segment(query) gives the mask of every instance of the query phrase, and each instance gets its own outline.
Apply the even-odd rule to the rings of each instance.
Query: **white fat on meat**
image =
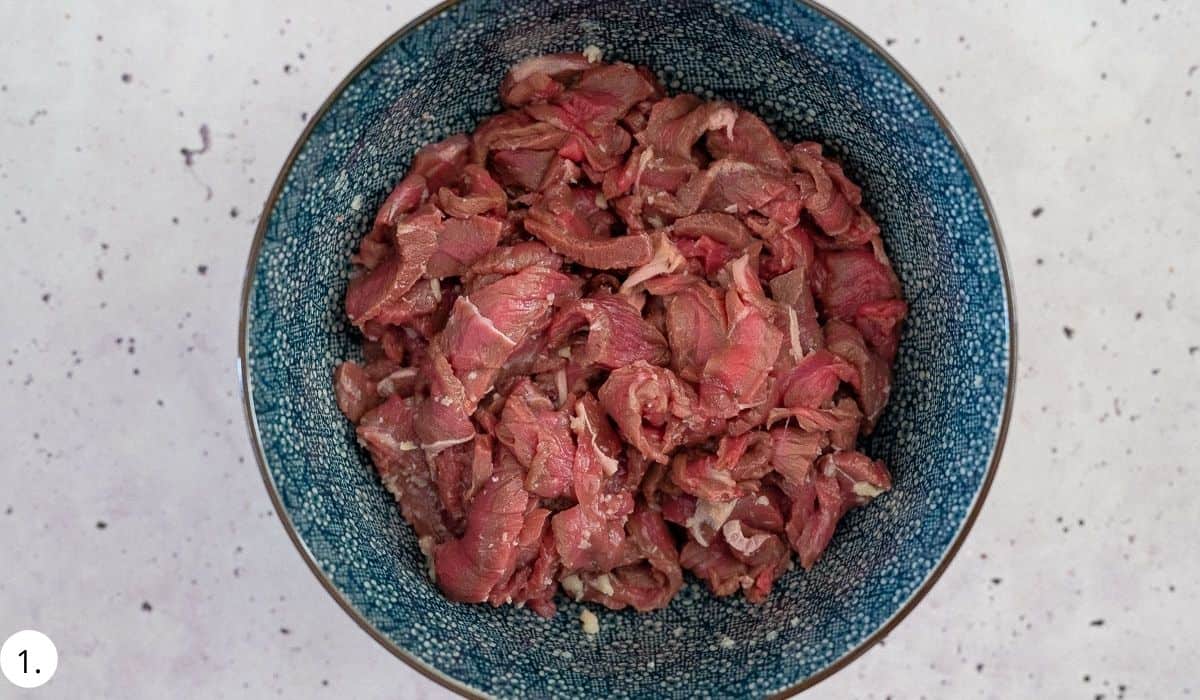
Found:
[[[377,393],[382,397],[387,397],[396,393],[396,381],[415,377],[417,370],[414,368],[403,368],[393,372],[381,380],[377,384]]]
[[[687,262],[673,242],[665,235],[656,235],[657,240],[652,260],[632,271],[620,288],[620,293],[627,293],[638,285],[657,276],[672,273],[683,267]]]
[[[852,486],[852,492],[859,497],[869,498],[873,498],[885,492],[885,490],[865,481],[855,481]],[[836,467],[835,460],[830,459],[825,470],[827,476],[839,475],[848,480],[853,478],[843,470]]]
[[[760,548],[771,536],[766,533],[760,533],[748,538],[742,530],[742,524],[740,520],[730,520],[724,523],[721,531],[730,547],[735,550],[747,556],[752,554]]]
[[[706,525],[714,532],[720,531],[735,507],[737,501],[717,502],[709,501],[705,499],[698,499],[696,505],[695,513],[685,521],[685,525],[699,544],[706,547],[710,544],[708,537],[700,527]]]
[[[608,574],[606,573],[595,577],[589,582],[592,588],[607,596],[612,596],[616,593]]]
[[[433,553],[436,542],[432,536],[427,535],[419,538],[418,542],[420,550],[425,558],[428,574],[432,582],[437,583],[437,578],[434,564]]]
[[[733,130],[737,119],[737,114],[735,110],[730,108],[724,108],[717,111],[710,120],[708,124],[709,130],[715,131],[724,128],[728,139],[732,141],[734,138]]]
[[[624,297],[638,312],[639,314],[643,313],[648,295],[645,290],[641,290],[633,293],[625,293]]]
[[[790,353],[794,361],[798,362],[803,359],[804,353],[799,334],[799,329],[798,316],[794,307],[789,304],[787,308],[789,321],[789,331]]]
[[[484,326],[504,342],[502,344],[509,347],[515,347],[517,343],[511,338],[497,328],[492,320],[486,316],[482,315],[477,306],[466,296],[461,296],[458,300],[480,319]]]
[[[583,49],[582,53],[589,63],[597,63],[601,61],[603,57],[603,51],[597,45],[588,45]]]
[[[565,366],[560,368],[555,372],[555,379],[556,389],[558,396],[557,408],[563,408],[568,398],[568,386]]]
[[[655,157],[652,147],[647,147],[641,154],[635,167],[633,188],[634,192],[640,191],[640,181],[643,170]]]
[[[414,442],[403,440],[396,440],[383,431],[373,436],[375,441],[382,444],[390,449],[394,451],[409,451],[417,449],[418,445]],[[368,448],[369,444],[362,439],[358,439],[358,443],[364,448]]]
[[[606,476],[611,476],[619,470],[619,464],[617,460],[607,455],[601,450],[596,442],[596,432],[590,421],[584,408],[582,402],[577,402],[575,415],[570,421],[570,427],[580,437],[588,435],[596,456]]]
[[[431,458],[443,450],[456,445],[473,440],[475,436],[471,435],[460,439],[452,439],[440,440],[433,443],[420,445],[425,452],[427,458]]]

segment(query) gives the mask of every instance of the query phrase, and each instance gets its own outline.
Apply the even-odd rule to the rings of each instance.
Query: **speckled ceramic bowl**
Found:
[[[745,697],[795,693],[846,665],[904,617],[931,586],[961,543],[987,491],[1003,439],[1011,400],[1014,335],[1003,253],[986,197],[964,152],[926,95],[870,40],[822,8],[793,0],[704,0],[638,4],[612,0],[464,0],[437,7],[390,38],[355,69],[317,113],[287,161],[266,205],[249,263],[241,338],[246,401],[251,432],[271,497],[298,548],[331,594],[378,641],[419,671],[465,695],[516,697]],[[379,482],[334,401],[330,376],[335,363],[360,351],[342,318],[348,255],[418,146],[472,126],[498,108],[496,88],[507,66],[531,54],[580,49],[589,43],[603,48],[606,57],[651,66],[671,90],[732,99],[761,115],[786,139],[817,139],[841,156],[851,177],[865,187],[868,208],[876,217],[912,308],[900,350],[892,400],[867,450],[892,465],[896,489],[848,516],[818,567],[786,573],[766,603],[752,606],[739,597],[716,599],[692,579],[669,608],[650,614],[601,612],[601,633],[593,638],[580,633],[578,604],[564,601],[557,617],[546,622],[527,610],[451,604],[429,582],[413,535]]]

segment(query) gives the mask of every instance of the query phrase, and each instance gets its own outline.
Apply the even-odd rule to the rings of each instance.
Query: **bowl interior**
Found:
[[[504,696],[747,696],[787,690],[814,678],[852,652],[905,606],[951,549],[986,480],[1002,424],[1009,373],[1009,317],[1001,261],[983,199],[951,139],[921,99],[879,54],[816,8],[788,0],[654,4],[573,0],[538,2],[467,0],[450,6],[390,42],[356,73],[317,119],[299,148],[265,217],[251,265],[244,332],[247,389],[263,462],[288,524],[332,589],[387,643],[459,689]],[[330,372],[337,361],[357,356],[357,344],[343,320],[342,301],[348,278],[347,256],[418,146],[473,126],[499,107],[495,90],[507,66],[528,55],[581,48],[594,43],[609,57],[652,66],[669,89],[734,100],[762,116],[783,138],[819,140],[843,158],[848,174],[863,186],[911,305],[889,408],[867,448],[894,470],[896,490],[848,516],[821,562],[812,572],[789,571],[764,605],[749,605],[739,597],[717,599],[692,580],[669,608],[650,614],[602,612],[599,636],[581,634],[577,604],[564,601],[556,618],[546,622],[527,610],[450,604],[430,584],[414,537],[374,474],[334,402]]]

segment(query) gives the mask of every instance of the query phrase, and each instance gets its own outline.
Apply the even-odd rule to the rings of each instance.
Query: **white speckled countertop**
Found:
[[[323,592],[277,522],[250,452],[239,396],[235,342],[241,277],[260,205],[306,117],[360,58],[427,3],[374,0],[351,12],[318,0],[258,3],[141,1],[121,4],[9,2],[0,14],[0,545],[0,639],[25,626],[40,629],[57,641],[61,663],[51,684],[19,696],[162,698],[170,687],[189,697],[450,697],[379,647]],[[1200,693],[1200,634],[1193,611],[1200,605],[1199,508],[1200,277],[1200,4],[1178,0],[972,3],[840,0],[830,5],[888,47],[938,101],[970,150],[995,203],[1012,261],[1020,329],[1019,387],[1007,450],[989,501],[963,550],[927,599],[884,643],[807,695],[816,698],[1170,698]],[[212,145],[186,165],[183,149],[200,149],[203,128]],[[0,678],[0,696],[18,692]]]

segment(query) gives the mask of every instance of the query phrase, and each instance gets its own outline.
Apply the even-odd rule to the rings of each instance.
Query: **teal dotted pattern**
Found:
[[[264,465],[289,523],[330,585],[389,643],[462,692],[501,697],[701,698],[762,696],[798,685],[854,650],[898,612],[944,559],[982,489],[998,440],[1011,368],[1008,306],[1001,257],[980,191],[948,135],[912,88],[875,52],[822,12],[791,0],[674,2],[658,5],[592,0],[463,0],[397,38],[351,80],[312,127],[265,219],[249,282],[244,369]],[[564,600],[554,620],[543,620],[527,610],[451,604],[429,582],[417,543],[335,405],[330,379],[334,364],[359,352],[342,314],[349,253],[417,147],[473,126],[498,108],[495,90],[507,66],[531,54],[580,49],[592,43],[606,56],[652,67],[671,90],[731,99],[758,113],[785,138],[820,140],[844,160],[848,174],[863,186],[911,305],[890,406],[867,448],[892,466],[896,490],[848,516],[816,569],[786,573],[765,605],[749,605],[739,596],[717,600],[692,579],[668,608],[651,614],[597,610],[602,630],[594,637],[581,633],[578,604]]]

